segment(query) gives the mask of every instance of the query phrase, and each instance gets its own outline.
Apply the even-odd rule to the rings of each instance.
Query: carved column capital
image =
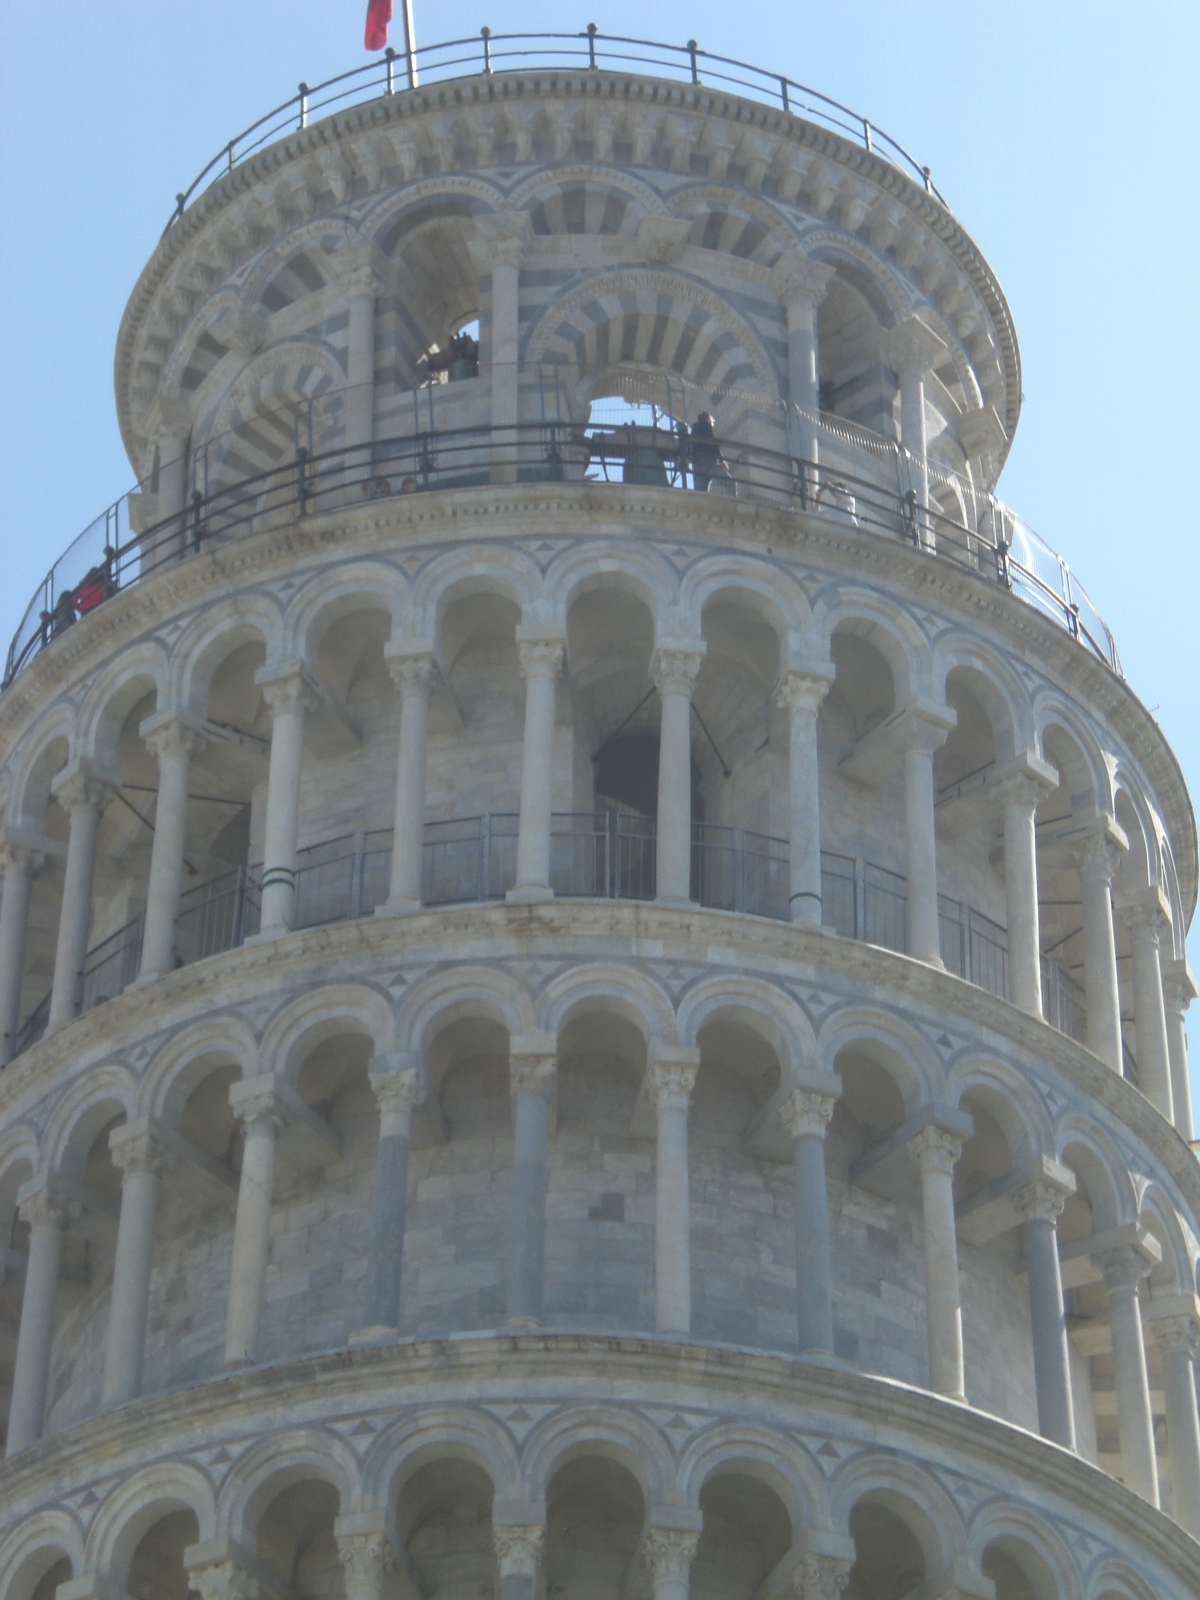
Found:
[[[37,1187],[18,1195],[18,1213],[21,1220],[29,1226],[32,1232],[48,1230],[63,1231],[71,1219],[73,1208],[69,1198],[53,1188],[49,1182],[44,1182]]]
[[[1066,1203],[1075,1189],[1066,1187],[1049,1176],[1042,1176],[1033,1180],[1018,1191],[1013,1199],[1014,1208],[1022,1221],[1042,1220],[1056,1222],[1063,1212]]]
[[[833,683],[833,677],[824,674],[795,670],[786,673],[781,680],[776,695],[777,705],[793,714],[804,713],[815,715]]]
[[[537,678],[556,679],[561,669],[565,647],[565,629],[524,624],[517,627],[516,634],[518,655],[521,671],[526,680]]]
[[[1154,1264],[1135,1243],[1131,1243],[1108,1249],[1100,1256],[1098,1261],[1107,1290],[1136,1288],[1141,1279],[1148,1276]]]
[[[1194,1316],[1187,1314],[1154,1318],[1151,1306],[1151,1315],[1147,1320],[1148,1330],[1164,1352],[1183,1354],[1194,1361],[1200,1353],[1200,1328]]]
[[[103,772],[84,759],[77,759],[61,771],[51,783],[51,790],[62,808],[70,815],[88,809],[100,811],[106,806],[120,785],[120,778],[114,773]]]
[[[391,1569],[394,1562],[394,1553],[386,1534],[381,1531],[361,1531],[349,1533],[337,1533],[336,1538],[339,1559],[345,1572],[347,1592],[368,1590],[378,1594],[384,1572]]]
[[[687,1110],[693,1092],[699,1064],[699,1051],[678,1048],[670,1050],[661,1050],[656,1053],[651,1065],[651,1085],[656,1106],[660,1110]]]
[[[260,1589],[258,1579],[231,1558],[188,1568],[188,1586],[203,1600],[258,1600]]]
[[[796,1087],[780,1104],[780,1114],[785,1128],[792,1139],[812,1134],[823,1139],[837,1102],[838,1092]]]
[[[262,669],[255,678],[273,718],[283,715],[307,712],[320,703],[320,692],[301,663],[288,663],[273,669]]]
[[[686,1584],[699,1541],[699,1531],[680,1528],[651,1528],[646,1533],[642,1556],[656,1582],[662,1580]]]
[[[10,870],[25,871],[33,875],[37,874],[45,864],[47,852],[31,845],[6,837],[0,843],[0,874],[6,873]]]
[[[887,339],[887,356],[896,373],[913,372],[923,374],[935,368],[947,353],[947,346],[920,318],[913,316],[894,328]]]
[[[1127,845],[1112,819],[1103,819],[1102,824],[1090,831],[1073,849],[1072,858],[1081,875],[1098,878],[1110,887]]]
[[[148,750],[154,755],[160,766],[171,760],[192,760],[203,751],[208,741],[201,728],[180,714],[167,712],[147,719],[141,723],[139,731]]]
[[[513,1096],[535,1095],[548,1099],[554,1091],[557,1066],[557,1039],[551,1034],[513,1035],[510,1041],[510,1089]]]
[[[234,1114],[242,1123],[247,1137],[268,1131],[277,1131],[287,1121],[287,1112],[278,1082],[273,1074],[267,1073],[252,1078],[240,1080],[232,1085],[229,1092],[229,1101]]]
[[[797,1600],[839,1600],[847,1587],[854,1562],[852,1558],[808,1552],[803,1555],[794,1572],[793,1589]]]
[[[418,1068],[413,1065],[396,1070],[369,1071],[369,1080],[383,1117],[409,1114],[426,1099],[425,1083]]]
[[[345,247],[334,256],[333,265],[338,284],[349,300],[363,295],[375,298],[386,290],[388,272],[387,263],[376,245],[369,241],[359,241]]]
[[[814,307],[823,299],[829,283],[835,275],[835,269],[815,260],[797,249],[787,252],[776,264],[772,271],[772,283],[785,306],[798,302],[807,302]]]
[[[652,654],[651,677],[661,697],[671,693],[683,693],[690,697],[706,651],[704,640],[691,641],[669,641],[657,646]]]
[[[174,1158],[155,1124],[148,1117],[115,1128],[109,1136],[109,1148],[113,1162],[126,1176],[149,1175],[159,1177],[172,1166]]]
[[[922,1173],[935,1173],[947,1177],[952,1176],[954,1167],[961,1154],[965,1140],[963,1134],[934,1123],[926,1127],[911,1140],[909,1147],[913,1152]]]
[[[413,695],[427,695],[431,692],[437,673],[436,659],[433,642],[428,639],[385,647],[385,658],[389,674],[404,698]]]
[[[501,1577],[516,1576],[535,1577],[540,1566],[545,1540],[545,1525],[494,1525],[492,1530],[494,1547]]]

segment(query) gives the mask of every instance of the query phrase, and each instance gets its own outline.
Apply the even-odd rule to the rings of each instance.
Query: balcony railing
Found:
[[[358,446],[320,450],[299,443],[293,461],[227,483],[229,438],[212,440],[193,456],[193,494],[186,510],[135,533],[131,526],[131,491],[96,519],[53,566],[26,609],[6,657],[3,688],[46,646],[113,596],[161,568],[294,518],[396,496],[476,487],[496,481],[629,484],[746,500],[827,517],[909,547],[914,561],[943,559],[1007,590],[1055,622],[1119,673],[1120,665],[1112,633],[1064,561],[1008,507],[932,461],[918,466],[893,442],[829,413],[809,413],[775,398],[732,390],[701,393],[673,378],[661,380],[666,402],[653,423],[604,423],[602,402],[587,421],[549,420],[567,408],[557,377],[530,376],[528,399],[548,420],[503,427],[441,427],[434,395],[449,386],[435,384],[413,393],[412,431]],[[698,446],[683,420],[707,404],[728,420],[728,434]],[[917,499],[926,476],[930,485],[928,504]],[[329,402],[335,411],[346,399],[341,392]]]
[[[479,35],[420,47],[405,58],[391,49],[367,64],[311,86],[302,82],[297,94],[263,116],[225,144],[177,199],[169,229],[194,199],[238,164],[276,140],[307,126],[318,112],[326,115],[409,88],[474,76],[523,71],[628,71],[630,67],[650,68],[654,76],[730,89],[828,127],[897,167],[945,205],[929,174],[905,149],[861,114],[783,75],[701,49],[694,40],[680,46],[601,33],[593,23],[582,33],[494,34],[485,26]]]
[[[551,821],[550,885],[557,898],[652,900],[655,895],[655,819],[611,811],[553,814]],[[690,895],[701,906],[787,921],[789,914],[789,846],[785,839],[727,825],[693,823]],[[517,813],[486,814],[425,824],[422,901],[430,906],[501,901],[516,882]],[[392,846],[391,829],[345,834],[298,852],[293,924],[297,930],[370,916],[388,897]],[[906,949],[906,878],[865,859],[821,852],[822,918],[839,936],[902,952]],[[259,930],[261,866],[231,869],[182,895],[175,940],[180,967],[238,947]],[[1007,929],[960,901],[938,896],[942,958],[948,971],[1002,998],[1009,998]],[[139,916],[89,951],[83,973],[81,1009],[84,1013],[122,992],[138,974],[144,920]],[[1086,1018],[1083,990],[1064,969],[1047,956],[1041,957],[1045,1016],[1051,1027],[1083,1043]],[[21,1026],[14,1054],[20,1054],[43,1036],[50,1006],[47,994]]]

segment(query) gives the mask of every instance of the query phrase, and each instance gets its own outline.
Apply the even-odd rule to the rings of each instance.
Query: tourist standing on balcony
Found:
[[[707,492],[711,480],[721,469],[720,449],[715,440],[715,430],[714,419],[710,413],[704,412],[699,414],[690,431],[690,454],[694,489],[699,492]]]

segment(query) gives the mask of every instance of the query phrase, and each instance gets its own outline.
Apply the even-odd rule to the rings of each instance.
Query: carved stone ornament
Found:
[[[235,1562],[227,1560],[188,1571],[188,1586],[203,1600],[258,1600],[260,1589],[257,1579]]]
[[[320,697],[315,687],[303,671],[297,670],[290,674],[269,680],[260,685],[264,699],[273,718],[290,714],[302,714],[312,709],[319,703]]]
[[[662,1529],[650,1528],[645,1536],[644,1559],[656,1582],[660,1580],[682,1584],[686,1584],[699,1539],[699,1532],[683,1529]]]
[[[963,1135],[933,1123],[915,1136],[910,1144],[922,1173],[936,1173],[946,1177],[952,1176],[954,1167],[961,1154],[964,1142]]]
[[[366,1588],[378,1593],[384,1571],[389,1569],[394,1558],[387,1536],[382,1532],[360,1532],[339,1535],[337,1539],[338,1555],[344,1569],[347,1594]]]
[[[544,1525],[493,1525],[494,1546],[501,1577],[514,1576],[535,1577],[541,1561],[545,1539]]]
[[[781,680],[776,697],[777,704],[783,709],[794,715],[801,714],[816,715],[832,684],[832,678],[820,674],[793,671],[787,673]]]
[[[417,695],[428,695],[431,691],[437,669],[433,652],[398,653],[389,657],[387,663],[389,674],[404,698]]]
[[[160,722],[142,734],[144,744],[161,766],[172,760],[192,760],[206,747],[207,741],[202,731],[181,718],[174,717]]]
[[[1013,1198],[1014,1209],[1023,1221],[1042,1220],[1054,1222],[1061,1216],[1070,1193],[1049,1178],[1039,1178],[1022,1188]]]
[[[1183,1314],[1176,1316],[1148,1318],[1149,1330],[1163,1352],[1184,1354],[1194,1361],[1200,1353],[1200,1327],[1193,1315]]]
[[[110,1152],[113,1163],[127,1176],[140,1175],[160,1176],[172,1165],[172,1156],[153,1128],[139,1127],[128,1129],[123,1127],[115,1130],[110,1137]]]
[[[513,1096],[534,1095],[547,1099],[554,1091],[557,1061],[554,1053],[524,1053],[510,1052],[510,1088]]]
[[[564,651],[564,641],[562,637],[543,636],[539,638],[518,638],[517,646],[520,669],[525,679],[542,678],[556,679],[561,668]]]
[[[673,1060],[655,1062],[652,1071],[652,1080],[655,1102],[658,1110],[687,1110],[694,1088],[698,1067],[697,1063]]]
[[[787,1132],[793,1139],[807,1135],[824,1136],[836,1103],[836,1096],[819,1090],[796,1089],[784,1099],[780,1107],[780,1114]]]
[[[678,693],[690,696],[704,656],[704,647],[700,646],[666,646],[655,649],[652,663],[651,674],[656,688],[661,696]]]
[[[794,1589],[796,1600],[839,1600],[847,1588],[853,1563],[849,1558],[806,1552],[795,1570]]]

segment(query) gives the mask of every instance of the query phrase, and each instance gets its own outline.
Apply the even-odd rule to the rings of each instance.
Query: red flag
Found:
[[[384,48],[387,42],[388,26],[392,17],[392,0],[368,0],[364,44],[367,51],[376,51]]]

